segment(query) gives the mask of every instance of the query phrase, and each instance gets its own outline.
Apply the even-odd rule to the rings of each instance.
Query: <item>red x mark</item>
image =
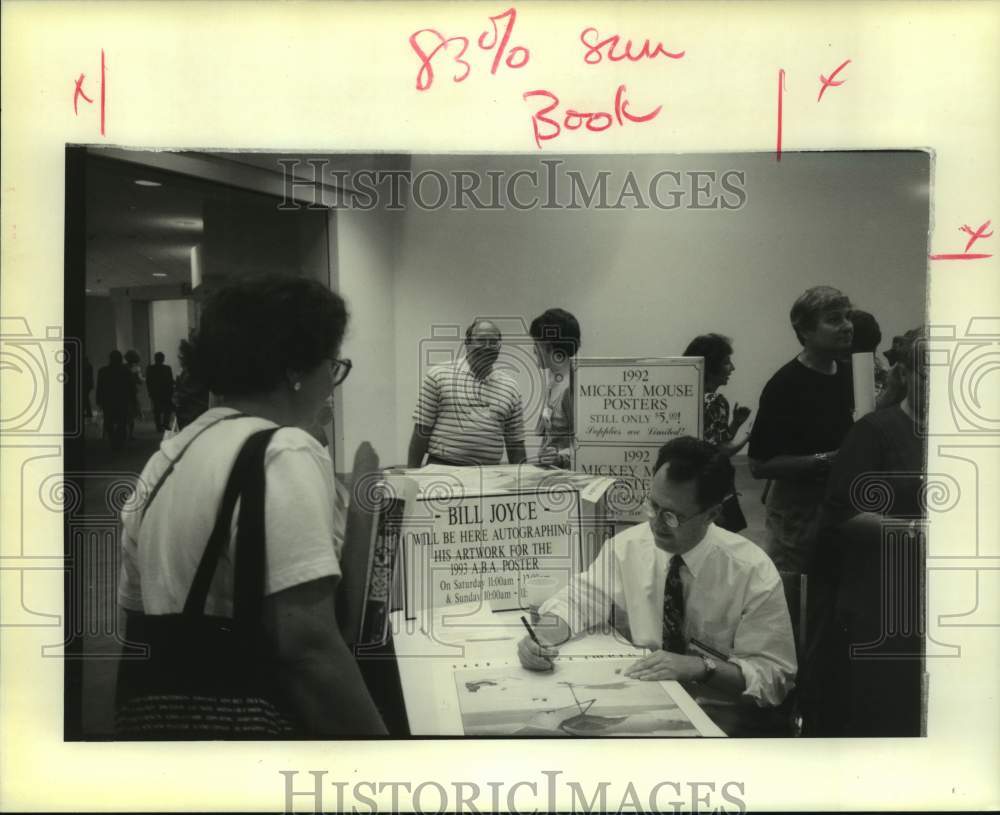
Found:
[[[968,252],[969,250],[977,240],[993,236],[993,231],[985,232],[992,222],[989,220],[983,224],[974,232],[970,226],[966,225],[961,226],[959,230],[965,232],[971,236],[967,243],[964,251]]]
[[[100,99],[100,135],[105,136],[107,113],[107,77],[108,71],[104,49],[101,49]],[[83,86],[86,76],[82,72],[75,81],[75,87],[73,99],[74,115],[78,115],[78,103],[81,96],[88,104],[93,104],[94,100],[85,93]]]
[[[81,96],[89,103],[93,103],[93,99],[92,99],[86,95],[82,88],[82,84],[85,78],[85,74],[81,73],[75,84],[75,90],[73,102],[74,104],[74,114],[78,116],[78,101]]]
[[[835,81],[834,79],[841,70],[849,64],[852,60],[848,59],[839,66],[830,74],[829,78],[821,74],[819,78],[822,84],[817,100],[818,103],[821,99],[825,91],[828,87],[840,87],[846,80]]]

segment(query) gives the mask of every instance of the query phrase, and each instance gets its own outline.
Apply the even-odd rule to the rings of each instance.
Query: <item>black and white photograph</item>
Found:
[[[175,739],[475,736],[493,732],[462,706],[465,698],[519,723],[498,732],[514,736],[671,736],[673,715],[685,706],[704,715],[693,734],[736,737],[922,736],[923,572],[926,261],[932,157],[924,152],[819,152],[771,154],[623,156],[193,154],[71,148],[68,199],[83,204],[67,255],[67,290],[83,287],[83,352],[93,380],[78,421],[83,426],[80,518],[99,517],[111,497],[119,501],[116,531],[99,557],[67,514],[70,544],[91,547],[78,575],[80,597],[101,580],[118,608],[84,606],[80,652],[100,651],[107,661],[84,660],[67,690],[67,731],[78,738]],[[630,654],[611,683],[569,681],[575,662]],[[488,662],[505,677],[453,683],[447,675]],[[672,704],[641,703],[645,682],[664,683]],[[625,727],[631,709],[654,718]]]

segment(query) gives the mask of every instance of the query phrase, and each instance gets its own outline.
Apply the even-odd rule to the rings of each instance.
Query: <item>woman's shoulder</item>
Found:
[[[209,409],[201,414],[178,435],[161,446],[161,450],[169,458],[174,458],[191,442],[193,451],[201,444],[194,439],[204,432],[204,448],[221,454],[225,450],[232,450],[240,446],[253,434],[263,430],[276,429],[268,444],[265,459],[266,464],[283,453],[304,455],[323,460],[330,460],[326,450],[308,431],[292,426],[279,426],[264,417],[244,415],[228,407],[220,406]]]
[[[326,448],[310,433],[300,428],[291,426],[283,426],[276,431],[268,446],[267,457],[271,458],[276,455],[284,453],[304,455],[329,461],[329,454]]]

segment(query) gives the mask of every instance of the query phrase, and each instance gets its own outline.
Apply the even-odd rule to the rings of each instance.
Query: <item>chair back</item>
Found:
[[[779,572],[790,615],[797,657],[800,664],[805,652],[805,639],[807,632],[807,621],[806,617],[807,603],[807,575],[796,572],[783,572]]]
[[[341,569],[342,575],[338,588],[336,602],[337,621],[344,640],[350,647],[359,641],[361,624],[372,559],[375,534],[379,508],[370,500],[365,500],[366,486],[379,472],[379,459],[370,442],[362,442],[355,454],[351,481],[352,495],[348,507],[344,535],[344,544],[341,556]]]

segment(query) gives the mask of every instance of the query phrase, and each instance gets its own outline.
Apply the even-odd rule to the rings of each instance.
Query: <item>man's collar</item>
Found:
[[[705,535],[699,543],[685,553],[681,555],[682,559],[695,578],[696,578],[699,570],[711,550],[713,543],[712,539],[713,537],[714,524],[710,524]]]
[[[484,381],[490,378],[494,371],[492,367],[489,371],[482,375],[479,375],[474,371],[469,363],[467,356],[464,355],[459,358],[459,368],[462,372],[466,372],[468,373],[477,379]]]

